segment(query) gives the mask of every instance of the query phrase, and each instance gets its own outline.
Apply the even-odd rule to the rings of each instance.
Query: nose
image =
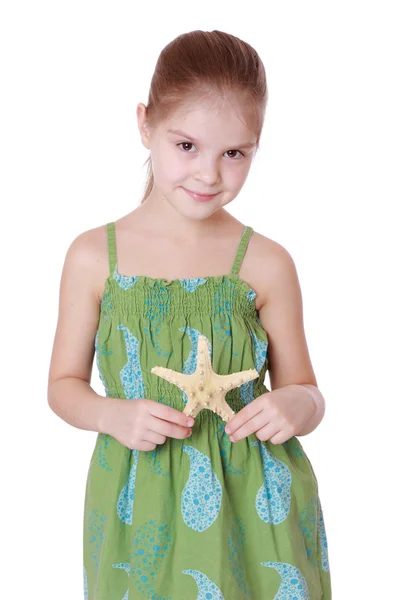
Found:
[[[220,176],[219,167],[217,163],[212,159],[203,158],[199,160],[196,164],[197,168],[194,175],[194,179],[197,181],[202,181],[207,186],[211,188],[214,185],[218,184],[220,180]]]

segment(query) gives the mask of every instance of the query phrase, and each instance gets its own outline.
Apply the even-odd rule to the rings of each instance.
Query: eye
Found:
[[[179,147],[183,145],[186,145],[193,146],[193,144],[189,142],[183,142],[176,145]]]
[[[189,146],[194,146],[195,145],[190,142],[182,142],[176,145],[179,147],[180,147],[184,145]],[[226,152],[231,152],[238,153],[242,156],[243,156],[244,158],[245,154],[238,150],[229,150]],[[189,153],[191,152],[186,152],[182,147],[182,149],[185,153]]]
[[[245,154],[240,151],[236,150],[230,150],[226,152],[231,152],[238,153],[242,156],[245,156]]]

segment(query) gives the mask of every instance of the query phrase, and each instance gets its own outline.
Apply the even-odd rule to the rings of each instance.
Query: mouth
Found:
[[[217,196],[220,192],[213,194],[204,194],[195,192],[188,190],[185,188],[183,188],[187,193],[189,195],[194,199],[198,201],[205,202],[212,199]]]

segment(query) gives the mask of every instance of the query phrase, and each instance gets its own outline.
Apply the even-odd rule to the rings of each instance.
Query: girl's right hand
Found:
[[[145,451],[153,450],[159,444],[163,444],[168,436],[178,439],[184,439],[192,434],[191,428],[194,422],[193,418],[176,409],[156,401],[141,398],[129,400],[113,398],[113,402],[108,408],[104,420],[103,432],[109,434],[131,450],[135,449]]]

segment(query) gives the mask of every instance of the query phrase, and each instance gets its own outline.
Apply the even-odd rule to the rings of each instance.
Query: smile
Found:
[[[194,199],[201,202],[204,202],[212,199],[219,194],[219,192],[215,194],[201,194],[188,190],[185,188],[183,188],[187,193],[189,195]]]

